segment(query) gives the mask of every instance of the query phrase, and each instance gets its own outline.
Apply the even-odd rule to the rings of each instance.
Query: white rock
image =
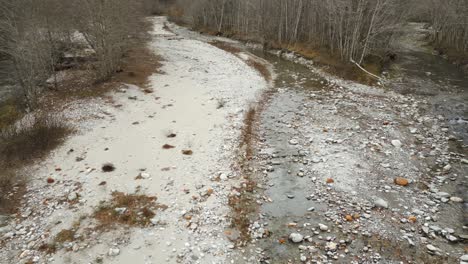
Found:
[[[450,171],[452,167],[450,166],[452,165],[448,164],[447,165],[443,167],[443,171],[446,172]]]
[[[146,179],[150,178],[150,174],[145,172],[142,172],[141,174],[140,172],[140,176],[144,179]]]
[[[400,148],[402,145],[401,141],[399,140],[392,140],[391,143],[394,147]]]
[[[120,254],[120,249],[116,248],[110,248],[108,254],[110,256],[116,256]]]
[[[298,140],[294,139],[290,139],[292,140],[289,140],[289,144],[293,145],[297,145],[299,143]]]
[[[436,247],[430,244],[428,246],[427,244],[427,249],[430,251],[434,252],[437,251],[441,250]]]
[[[299,243],[302,242],[304,237],[302,237],[304,236],[298,233],[291,233],[289,237],[290,240],[295,243]]]
[[[453,197],[450,198],[450,199],[452,202],[461,203],[463,202],[463,199],[462,198],[453,196]]]
[[[452,235],[449,235],[445,238],[447,238],[447,240],[451,241],[449,242],[454,242],[458,241],[458,238]]]
[[[327,231],[328,230],[328,226],[327,226],[323,224],[319,224],[319,229],[322,231]]]
[[[460,259],[462,261],[464,261],[468,262],[468,254],[463,255]]]
[[[226,174],[222,173],[221,175],[220,173],[220,180],[224,181],[228,180],[228,176]]]
[[[117,212],[119,214],[124,214],[126,212],[127,208],[123,208],[125,207],[121,208],[116,208],[114,209],[116,213]]]
[[[306,262],[307,261],[307,257],[305,255],[301,255],[300,258],[300,259],[302,262]]]
[[[78,194],[75,192],[73,192],[69,194],[67,198],[69,201],[72,201],[77,199],[78,198]]]
[[[374,201],[374,205],[377,207],[386,208],[388,208],[388,203],[384,200],[380,198],[376,198]]]
[[[325,248],[328,251],[336,251],[337,247],[337,244],[333,242],[327,242]]]
[[[22,259],[30,255],[31,253],[31,251],[29,250],[25,250],[20,254],[19,258]]]
[[[447,198],[450,197],[450,194],[446,192],[438,192],[437,195],[439,197]]]

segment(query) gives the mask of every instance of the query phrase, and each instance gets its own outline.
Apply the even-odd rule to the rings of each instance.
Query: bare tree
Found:
[[[196,27],[212,29],[217,32],[247,36],[263,42],[269,42],[272,46],[285,47],[298,44],[329,49],[330,53],[337,55],[344,61],[355,60],[361,64],[369,53],[385,50],[388,46],[389,40],[393,37],[392,32],[402,21],[402,13],[398,7],[403,2],[399,0],[330,0],[324,1],[284,0],[189,0],[177,0],[177,8],[184,10],[187,21],[191,21]]]
[[[432,39],[436,46],[443,48],[450,49],[462,54],[468,54],[468,1],[464,0],[443,1],[441,0],[429,0],[430,13],[429,17],[433,30]]]
[[[149,0],[132,1],[128,0],[71,0],[67,1],[55,0],[0,0],[0,72],[14,81],[28,109],[34,108],[38,94],[47,86],[46,81],[52,77],[55,88],[57,88],[56,71],[60,69],[60,64],[64,59],[65,53],[77,46],[76,35],[83,35],[94,52],[95,61],[94,68],[95,78],[100,81],[106,80],[119,69],[120,61],[123,55],[129,46],[130,40],[139,30],[138,23],[144,18],[142,10],[143,3],[148,3]]]

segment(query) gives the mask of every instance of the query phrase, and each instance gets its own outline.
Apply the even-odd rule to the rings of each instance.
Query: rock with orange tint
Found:
[[[410,216],[408,219],[408,221],[413,223],[417,221],[417,218],[414,216]]]
[[[334,180],[332,178],[328,178],[326,181],[326,183],[331,184],[329,183],[334,183]]]
[[[398,177],[394,179],[394,183],[401,186],[407,186],[409,183],[410,182],[406,179],[401,177]]]
[[[182,217],[186,220],[191,220],[192,219],[192,215],[189,215],[187,214]]]
[[[233,242],[237,241],[240,237],[240,235],[239,231],[235,230],[225,230],[224,234],[225,234],[228,239]]]
[[[346,215],[345,218],[347,221],[353,221],[353,216],[349,215]]]
[[[211,196],[213,194],[214,190],[211,188],[209,188],[206,192],[204,196]]]

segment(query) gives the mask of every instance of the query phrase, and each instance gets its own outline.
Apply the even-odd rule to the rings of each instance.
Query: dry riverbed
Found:
[[[152,50],[163,58],[162,74],[154,74],[146,91],[134,85],[124,85],[106,101],[98,99],[70,104],[63,113],[79,130],[48,158],[26,170],[31,179],[20,214],[4,221],[1,233],[0,263],[75,263],[452,263],[467,263],[466,181],[468,161],[466,147],[466,90],[461,83],[433,79],[438,69],[425,67],[419,75],[409,73],[417,62],[402,64],[398,81],[384,87],[371,87],[344,81],[319,71],[311,62],[290,54],[262,54],[228,39],[201,35],[157,17],[154,21]]]
[[[147,90],[133,85],[124,85],[115,93],[109,94],[110,100],[97,99],[75,102],[64,108],[63,115],[78,131],[46,159],[25,170],[31,179],[19,215],[2,219],[0,263],[163,263],[224,263],[229,256],[233,246],[223,233],[229,222],[228,196],[239,175],[233,166],[245,109],[255,100],[257,94],[268,86],[264,78],[241,59],[201,40],[173,33],[165,28],[166,18],[154,18],[153,40],[150,44],[153,51],[163,57],[162,74],[153,75]]]

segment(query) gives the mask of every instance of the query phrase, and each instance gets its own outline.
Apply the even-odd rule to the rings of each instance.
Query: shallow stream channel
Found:
[[[458,263],[467,239],[466,191],[467,183],[467,96],[468,78],[455,67],[441,58],[428,54],[403,54],[396,63],[398,76],[391,80],[383,87],[372,87],[341,80],[321,73],[312,65],[299,57],[290,56],[285,59],[275,55],[251,51],[273,64],[277,76],[268,100],[257,121],[254,161],[255,180],[258,188],[254,196],[259,207],[250,229],[252,241],[244,258],[247,262],[276,263]]]

